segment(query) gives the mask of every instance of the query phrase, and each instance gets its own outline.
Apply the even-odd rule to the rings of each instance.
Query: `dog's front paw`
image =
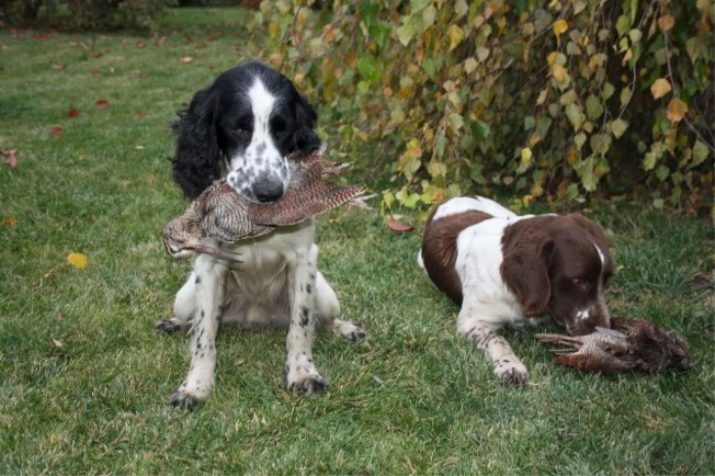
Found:
[[[171,396],[170,402],[173,407],[188,410],[194,410],[199,407],[208,396],[208,391],[200,388],[188,389],[186,385],[182,384]]]
[[[312,365],[308,365],[297,368],[288,368],[285,377],[285,386],[287,390],[296,392],[303,395],[314,395],[322,393],[327,388],[327,383],[325,380]]]
[[[529,379],[528,372],[525,366],[521,362],[505,361],[498,361],[495,365],[494,372],[504,385],[513,386],[522,386],[528,383]]]
[[[332,325],[333,332],[347,340],[353,342],[363,338],[367,336],[367,332],[363,327],[362,323],[335,319]]]

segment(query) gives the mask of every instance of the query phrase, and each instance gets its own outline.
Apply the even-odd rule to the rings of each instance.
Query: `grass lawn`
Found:
[[[484,357],[455,335],[457,309],[425,282],[415,263],[420,234],[394,234],[371,212],[342,208],[318,220],[322,270],[339,294],[346,318],[364,322],[371,336],[354,345],[325,334],[315,346],[315,359],[331,386],[321,398],[302,398],[280,389],[285,332],[246,333],[230,330],[219,334],[217,384],[208,402],[195,413],[173,410],[167,400],[189,367],[186,339],[156,335],[152,322],[169,315],[172,300],[190,265],[170,261],[159,243],[161,228],[186,205],[169,174],[173,141],[168,126],[176,110],[219,72],[260,51],[241,31],[223,27],[221,36],[200,24],[242,18],[242,11],[211,10],[193,24],[176,11],[166,20],[172,28],[186,27],[162,43],[124,35],[98,36],[98,58],[85,49],[89,36],[50,34],[47,40],[25,31],[17,38],[7,28],[0,30],[0,150],[17,149],[17,167],[0,164],[0,453],[0,474],[171,473],[477,473],[715,473],[713,294],[692,283],[694,273],[712,274],[713,230],[708,221],[681,218],[622,203],[590,213],[610,230],[618,269],[607,296],[613,315],[644,316],[688,339],[698,364],[691,372],[653,376],[626,374],[611,378],[580,374],[554,365],[547,349],[532,338],[537,330],[558,330],[554,325],[503,332],[530,370],[533,385],[521,390],[506,389],[493,377]],[[70,252],[83,252],[89,260],[86,269],[75,269],[65,262]],[[68,117],[70,107],[79,110],[79,117]],[[53,126],[62,128],[62,135],[52,136]]]

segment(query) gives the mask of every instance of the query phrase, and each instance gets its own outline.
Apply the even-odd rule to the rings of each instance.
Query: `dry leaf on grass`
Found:
[[[8,167],[12,168],[16,167],[17,163],[16,149],[9,149],[11,150],[4,151],[3,154],[6,158],[5,162]]]
[[[86,256],[82,253],[78,253],[72,252],[67,257],[67,263],[74,267],[78,269],[85,269],[88,265],[88,261]]]
[[[411,225],[403,223],[399,221],[401,217],[394,215],[388,218],[385,223],[389,229],[395,232],[400,233],[404,233],[413,231],[415,229]]]

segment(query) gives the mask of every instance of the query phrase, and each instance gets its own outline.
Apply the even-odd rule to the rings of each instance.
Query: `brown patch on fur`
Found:
[[[548,228],[555,217],[545,216],[538,216],[518,221],[505,227],[502,239],[502,250],[504,257],[500,270],[503,280],[507,286],[517,297],[526,316],[534,316],[544,313],[550,300],[551,288],[549,274],[549,263],[554,244],[549,235]]]
[[[526,316],[534,316],[548,312],[556,321],[566,326],[569,333],[579,335],[591,332],[595,326],[609,327],[608,311],[602,298],[603,288],[613,269],[613,265],[605,235],[599,225],[578,214],[563,215],[549,215],[527,218],[505,227],[502,242],[503,260],[500,271],[505,284],[517,297]],[[590,309],[590,317],[586,319],[576,319],[577,310]],[[594,244],[603,255],[603,264]]]
[[[429,218],[425,230],[421,253],[425,269],[428,275],[434,284],[457,304],[461,305],[463,297],[461,281],[456,271],[455,264],[457,256],[457,237],[466,228],[493,217],[486,213],[474,210],[457,213],[433,220],[436,209]]]

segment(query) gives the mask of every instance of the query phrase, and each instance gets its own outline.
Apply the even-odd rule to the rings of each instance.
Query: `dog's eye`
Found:
[[[234,131],[238,133],[239,134],[250,134],[252,129],[251,124],[247,121],[240,121],[234,125]]]
[[[271,119],[271,130],[275,133],[280,133],[284,132],[287,128],[287,124],[284,119],[283,119],[279,117],[276,117]]]
[[[573,277],[572,282],[574,286],[583,288],[587,286],[587,282],[585,279],[581,278],[574,278]]]

